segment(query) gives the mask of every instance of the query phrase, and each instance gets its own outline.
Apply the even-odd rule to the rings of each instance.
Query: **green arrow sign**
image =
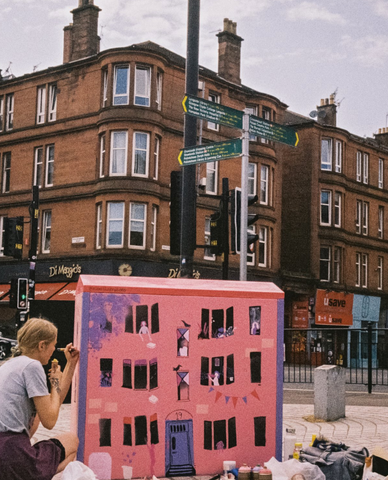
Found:
[[[179,154],[178,159],[179,163],[183,166],[191,165],[199,163],[210,162],[239,157],[242,153],[242,140],[238,138],[233,140],[220,142],[182,149]]]
[[[194,96],[186,95],[182,102],[183,108],[186,113],[190,115],[216,123],[231,127],[242,129],[243,112],[232,108],[228,107],[206,100]]]
[[[256,135],[263,137],[267,139],[283,143],[296,147],[299,141],[299,137],[296,131],[289,127],[274,123],[264,119],[254,116],[250,115],[249,120],[249,132]]]

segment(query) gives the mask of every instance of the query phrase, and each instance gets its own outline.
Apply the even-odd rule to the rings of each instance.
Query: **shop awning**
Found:
[[[75,296],[77,284],[77,282],[73,282],[68,284],[58,291],[54,296],[50,298],[50,300],[63,301],[73,301],[75,300]]]
[[[51,299],[52,296],[59,291],[66,285],[68,284],[64,283],[37,283],[35,286],[35,300],[46,300]]]
[[[6,293],[10,290],[10,284],[0,284],[0,299]],[[0,303],[9,303],[9,296],[6,296],[6,297],[0,300]]]

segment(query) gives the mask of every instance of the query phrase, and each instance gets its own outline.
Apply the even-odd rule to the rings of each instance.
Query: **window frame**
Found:
[[[377,273],[378,281],[378,285],[377,289],[379,290],[383,290],[383,279],[384,257],[382,256],[378,256]]]
[[[206,165],[206,188],[205,190],[206,194],[213,195],[217,195],[218,188],[218,163],[220,163],[216,161],[214,162],[207,162]],[[213,191],[210,187],[210,181],[213,180],[214,182],[214,188]]]
[[[103,241],[103,226],[102,207],[102,203],[98,203],[96,206],[96,249],[98,250],[102,249]]]
[[[151,214],[150,235],[150,251],[156,251],[156,244],[157,224],[158,208],[156,205],[152,205],[151,210]]]
[[[215,261],[216,259],[216,255],[211,253],[210,249],[211,233],[211,228],[210,226],[211,222],[211,218],[207,216],[205,217],[204,234],[204,239],[205,245],[209,245],[209,248],[204,248],[204,260]]]
[[[41,213],[43,213],[42,218],[42,229],[41,248],[41,252],[42,254],[46,254],[50,253],[51,247],[51,241],[52,219],[52,210],[45,210]],[[48,243],[48,248],[47,246]]]
[[[157,108],[160,111],[162,107],[163,89],[163,74],[161,71],[157,71],[156,76],[156,98],[155,100]]]
[[[335,192],[334,193],[334,216],[333,223],[334,227],[339,228],[341,228],[342,224],[342,193],[337,191]]]
[[[364,236],[368,236],[369,232],[369,203],[363,201],[362,204],[362,235]]]
[[[209,92],[208,95],[208,101],[210,101],[214,103],[220,104],[221,100],[220,94],[213,92]],[[219,129],[219,124],[214,122],[208,121],[207,124],[207,128],[210,130],[217,131],[218,133]]]
[[[39,146],[34,148],[34,170],[33,185],[38,187],[41,188],[43,184],[43,180],[44,158],[44,150],[43,146]]]
[[[114,72],[113,95],[113,106],[128,105],[130,96],[130,64],[119,64],[114,66]],[[118,73],[119,70],[126,70],[126,89],[125,93],[117,93],[117,89]]]
[[[258,108],[259,107],[250,105],[251,106],[246,106],[244,113],[246,113],[257,117],[258,115]],[[257,136],[251,133],[249,135],[249,141],[256,142],[257,142],[258,138]]]
[[[362,253],[361,255],[361,259],[362,263],[361,266],[362,288],[367,288],[368,286],[368,254]]]
[[[56,121],[57,117],[57,96],[58,90],[56,82],[51,84],[49,84],[48,115],[48,122],[52,122]]]
[[[320,225],[323,226],[331,226],[332,224],[332,190],[322,189],[320,193]],[[323,198],[323,194],[328,194],[328,199],[327,203],[324,203]],[[327,211],[328,222],[324,222],[324,212]]]
[[[128,130],[115,130],[111,131],[110,144],[110,151],[109,172],[109,176],[127,176],[128,151]],[[119,171],[117,167],[118,167],[118,161],[117,152],[122,151],[124,152],[123,165],[123,171]],[[125,140],[125,144],[124,147],[119,147],[115,146],[116,142],[116,138],[122,135]],[[113,171],[113,166],[116,162],[116,172]]]
[[[111,202],[107,202],[107,208],[106,215],[107,219],[106,224],[106,238],[105,240],[106,244],[106,248],[123,248],[124,244],[124,233],[125,211],[125,202],[121,201],[115,201]],[[117,222],[117,223],[121,222],[121,244],[110,244],[110,226],[112,222]],[[112,205],[122,205],[122,217],[111,217],[111,213],[110,210]],[[117,230],[113,232],[120,231]]]
[[[338,140],[335,140],[335,172],[338,173],[342,173],[343,149],[343,145],[342,141]]]
[[[14,94],[12,93],[6,95],[6,120],[5,131],[9,131],[13,130],[14,110]]]
[[[12,161],[12,157],[11,152],[4,152],[2,158],[3,163],[2,168],[2,188],[1,192],[4,193],[9,193],[10,191],[11,166]]]
[[[378,206],[378,238],[383,239],[384,237],[384,207],[382,206]]]
[[[383,189],[384,187],[384,160],[381,158],[379,158],[378,161],[378,188]]]
[[[100,137],[100,150],[99,155],[100,153],[99,164],[99,178],[103,178],[105,177],[105,173],[106,153],[106,133],[103,133]]]
[[[357,151],[356,156],[356,180],[357,182],[361,182],[362,178],[362,153],[361,151]]]
[[[4,121],[4,96],[0,96],[0,132],[3,132],[4,126],[5,128]]]
[[[38,86],[37,89],[37,105],[36,122],[37,124],[41,124],[45,123],[46,119],[46,87],[45,85],[43,86]]]
[[[108,78],[109,73],[107,68],[105,68],[102,73],[103,86],[102,95],[102,108],[103,108],[107,107],[108,103],[108,94],[109,82],[108,84],[109,76]]]
[[[6,218],[6,216],[2,215],[0,215],[0,257],[4,256],[4,218]]]
[[[267,268],[268,262],[268,257],[267,259],[268,251],[268,227],[264,226],[259,226],[259,230],[258,234],[259,234],[258,244],[259,248],[258,257],[258,266],[260,267]],[[264,261],[262,263],[261,260],[262,257],[264,257]]]
[[[128,237],[128,248],[132,249],[145,250],[146,246],[147,222],[147,204],[139,202],[130,202],[129,209],[129,214]],[[142,245],[131,244],[131,232],[137,232],[136,230],[132,230],[133,223],[142,223],[143,227],[142,234]],[[135,206],[139,206],[143,207],[143,218],[141,219],[136,218],[132,218],[132,214]]]
[[[154,141],[154,157],[153,174],[153,178],[154,180],[158,180],[158,171],[159,167],[160,151],[161,140],[160,136],[156,135],[155,134]]]
[[[45,171],[45,187],[50,187],[54,185],[54,173],[55,151],[55,144],[51,144],[46,146]],[[53,153],[51,157],[51,152]]]
[[[333,143],[332,142],[332,138],[328,138],[326,137],[321,139],[321,170],[324,171],[332,171],[332,163],[333,161],[332,148]],[[325,152],[324,150],[324,145],[326,141],[327,143],[327,148]],[[323,161],[324,159],[324,151],[326,156],[325,161]]]
[[[269,203],[269,191],[270,177],[269,179],[270,171],[270,167],[267,165],[261,165],[260,172],[260,194],[259,203],[262,205],[268,205]],[[267,177],[263,179],[263,172],[266,172],[265,176]]]
[[[135,72],[134,93],[133,102],[134,100],[134,105],[144,107],[150,107],[151,99],[151,83],[152,79],[151,68],[148,66],[139,64],[135,66]],[[142,87],[142,85],[144,80],[144,92],[139,93],[138,90],[140,83]],[[146,72],[144,79],[140,79],[137,72]]]
[[[328,283],[331,282],[331,247],[327,245],[320,245],[320,255],[319,262],[320,260],[319,278],[320,282]],[[325,271],[327,271],[327,278],[324,278],[322,274],[323,272],[323,266],[325,263]],[[323,257],[322,252],[323,254],[323,250],[326,250],[328,254],[326,257]]]
[[[356,252],[356,260],[355,264],[356,268],[356,278],[355,285],[356,287],[360,287],[361,285],[361,254],[360,252]]]
[[[137,177],[148,178],[149,174],[149,170],[150,146],[150,134],[146,132],[142,131],[134,131],[133,134],[132,160],[132,168],[131,175]],[[135,171],[135,168],[137,163],[136,159],[137,155],[137,152],[145,152],[145,173],[139,173]],[[141,148],[137,146],[137,139],[140,135],[146,137],[146,148]]]
[[[334,247],[333,258],[333,283],[337,283],[337,284],[341,283],[342,265],[342,251],[341,247],[336,246]]]
[[[363,184],[369,184],[369,154],[365,153],[363,153]]]
[[[253,162],[249,162],[248,165],[248,195],[256,195],[257,193],[257,163]]]

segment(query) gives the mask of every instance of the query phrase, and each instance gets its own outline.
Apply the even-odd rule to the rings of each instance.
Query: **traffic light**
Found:
[[[234,253],[240,253],[240,243],[241,221],[241,188],[235,188],[231,194],[231,251]],[[248,226],[252,225],[259,219],[259,215],[248,211],[247,234],[247,243],[248,249],[259,239],[259,235],[253,233],[252,231],[248,230]],[[258,195],[248,195],[248,207],[254,205],[258,199]]]
[[[28,299],[28,279],[24,278],[18,278],[17,299],[17,303],[16,307],[22,310],[27,309]]]
[[[11,256],[18,259],[22,259],[23,239],[23,217],[17,217],[11,218],[5,217],[3,222],[4,234],[4,248],[3,253],[7,256]]]
[[[216,255],[221,255],[223,252],[223,234],[222,215],[222,211],[217,211],[211,215],[210,220],[210,250],[211,254]]]
[[[180,255],[180,248],[181,226],[181,214],[182,192],[182,171],[172,171],[171,174],[170,205],[170,255]]]

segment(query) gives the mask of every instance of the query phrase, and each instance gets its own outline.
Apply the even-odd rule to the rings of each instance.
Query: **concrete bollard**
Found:
[[[333,421],[343,417],[345,417],[345,392],[346,370],[341,367],[333,365],[323,365],[316,368],[314,372],[314,417],[326,421]]]

